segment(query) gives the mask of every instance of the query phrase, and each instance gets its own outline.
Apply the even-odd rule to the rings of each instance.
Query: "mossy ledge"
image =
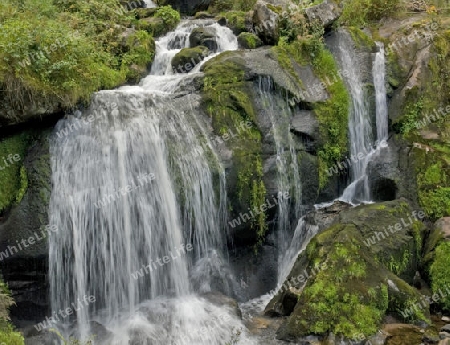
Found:
[[[233,188],[229,196],[231,200],[236,200],[241,209],[253,209],[265,203],[266,189],[263,181],[262,158],[262,139],[261,134],[256,125],[255,110],[251,98],[250,86],[245,80],[245,61],[236,58],[228,59],[231,53],[223,53],[208,61],[204,66],[203,104],[212,120],[213,129],[215,134],[221,136],[225,134],[230,130],[241,134],[229,140],[229,147],[233,153],[233,162],[237,176],[237,187]],[[255,232],[257,244],[262,244],[267,228],[265,212],[261,212],[258,216],[251,219],[251,227]],[[242,132],[242,124],[249,121],[254,125]]]

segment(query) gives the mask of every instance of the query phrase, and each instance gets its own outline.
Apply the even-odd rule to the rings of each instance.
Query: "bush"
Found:
[[[173,29],[177,26],[180,21],[180,14],[169,5],[168,6],[164,6],[159,8],[155,13],[155,17],[160,18],[163,20],[164,24],[167,28],[167,32]]]

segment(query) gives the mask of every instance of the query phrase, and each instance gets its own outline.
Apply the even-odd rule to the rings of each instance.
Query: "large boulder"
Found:
[[[214,27],[200,27],[194,29],[189,37],[190,47],[203,46],[207,47],[211,51],[216,51],[218,47],[217,40],[217,35],[216,31]]]
[[[424,227],[420,219],[421,214],[414,210],[403,199],[377,204],[363,205],[341,211],[337,219],[333,219],[330,227],[312,239],[305,249],[298,257],[293,269],[278,293],[270,302],[266,308],[266,314],[272,316],[288,316],[278,331],[278,338],[290,341],[298,340],[310,334],[325,335],[330,332],[351,339],[357,334],[362,334],[366,337],[375,334],[384,315],[392,313],[396,316],[414,320],[427,319],[429,316],[428,305],[422,302],[421,294],[405,281],[411,282],[419,260]],[[420,308],[411,308],[415,303],[420,303]]]
[[[264,1],[258,0],[254,8],[252,20],[253,22],[253,30],[261,39],[265,44],[276,45],[278,41],[279,37],[278,29],[279,25],[279,20],[280,14],[275,11],[274,7],[269,4],[265,3]]]
[[[242,32],[237,38],[239,46],[242,49],[254,49],[259,47],[262,46],[262,42],[259,37],[252,33],[244,32]]]
[[[305,11],[307,18],[311,21],[317,21],[324,27],[330,27],[340,16],[342,12],[341,8],[332,0],[324,0],[323,2],[317,5],[306,8]]]
[[[172,67],[174,72],[179,73],[188,73],[208,55],[208,49],[204,46],[197,46],[194,48],[185,48],[183,49],[175,55],[171,62]]]

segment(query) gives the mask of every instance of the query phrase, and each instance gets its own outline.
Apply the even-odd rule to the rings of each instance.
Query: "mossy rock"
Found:
[[[139,19],[141,19],[151,17],[156,13],[157,9],[158,8],[140,8],[134,10],[136,18]]]
[[[246,12],[238,11],[230,11],[222,13],[221,12],[221,16],[226,19],[226,26],[230,28],[236,36],[242,33],[243,32],[248,31],[249,26],[251,26],[251,22],[250,19],[247,19],[247,14]]]
[[[372,335],[377,332],[384,316],[389,313],[401,316],[402,311],[421,301],[421,296],[419,292],[393,273],[394,270],[404,274],[408,267],[417,267],[417,258],[414,254],[417,248],[413,225],[380,239],[378,243],[367,246],[367,237],[377,231],[384,231],[385,226],[398,224],[400,217],[406,217],[414,211],[402,200],[359,206],[340,213],[339,222],[314,237],[303,252],[298,257],[293,269],[285,282],[285,286],[292,286],[288,293],[296,292],[298,301],[294,309],[282,308],[287,295],[286,289],[282,289],[271,301],[265,310],[268,315],[288,315],[287,319],[278,331],[278,338],[285,340],[295,340],[311,334],[324,335],[330,332],[351,339],[357,334]],[[414,310],[406,321],[420,320],[428,321],[429,312],[426,306],[422,309]],[[407,249],[412,252],[405,258],[403,254]],[[301,279],[305,271],[309,273],[309,277]]]
[[[185,48],[183,49],[175,55],[171,62],[172,67],[175,72],[180,73],[187,73],[190,71],[208,55],[208,48],[204,46],[197,46],[193,48]]]
[[[237,37],[238,43],[240,48],[245,49],[254,49],[264,45],[259,37],[252,33],[244,32],[243,32]]]

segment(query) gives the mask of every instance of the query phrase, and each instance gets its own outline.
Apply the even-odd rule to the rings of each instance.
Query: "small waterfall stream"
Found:
[[[347,70],[346,81],[350,91],[352,102],[351,111],[349,115],[349,124],[350,154],[352,158],[351,173],[352,182],[346,187],[340,200],[350,203],[370,202],[371,200],[367,170],[368,164],[379,151],[381,147],[387,146],[388,126],[388,118],[385,83],[385,68],[384,47],[381,43],[377,43],[378,51],[375,55],[373,65],[373,79],[375,91],[376,105],[376,141],[373,140],[373,133],[367,92],[365,89],[359,70],[358,64],[351,52],[352,50],[344,46],[340,46],[341,67]]]
[[[189,33],[197,26],[214,26],[217,32],[218,50],[237,49],[236,37],[229,30],[207,21],[184,21],[175,30],[159,40],[152,73],[137,86],[122,87],[118,90],[97,92],[89,109],[59,122],[51,141],[53,191],[50,206],[50,221],[62,231],[50,239],[50,272],[51,300],[53,315],[90,296],[95,300],[76,311],[76,319],[66,317],[56,325],[66,335],[73,334],[87,340],[94,322],[105,326],[110,333],[94,343],[103,345],[192,344],[223,344],[242,331],[236,344],[253,344],[232,308],[211,303],[206,296],[213,291],[231,292],[232,276],[227,270],[224,243],[226,208],[225,174],[193,106],[200,99],[196,94],[180,98],[172,97],[182,81],[198,71],[199,66],[188,74],[174,74],[170,67],[171,58],[182,48],[188,46]],[[95,118],[95,125],[77,126],[81,120]]]

